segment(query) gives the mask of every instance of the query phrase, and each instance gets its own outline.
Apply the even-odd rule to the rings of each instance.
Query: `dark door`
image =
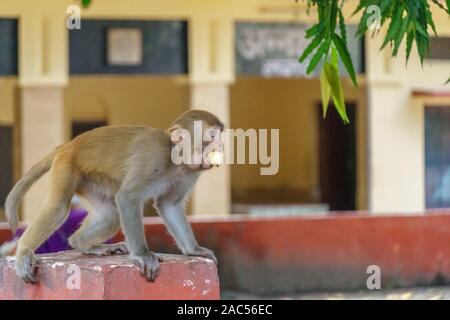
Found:
[[[356,109],[354,104],[347,104],[347,112],[350,120],[350,124],[345,125],[340,118],[333,106],[330,105],[326,118],[322,118],[322,106],[318,107],[319,127],[319,179],[322,202],[329,204],[331,210],[355,210],[356,206],[356,159],[355,118]]]

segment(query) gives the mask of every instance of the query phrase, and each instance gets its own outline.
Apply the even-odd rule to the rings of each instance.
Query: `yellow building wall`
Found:
[[[114,75],[116,76],[71,76],[66,91],[66,104],[72,121],[106,120],[109,125],[148,125],[161,128],[168,128],[172,121],[181,113],[187,110],[189,105],[189,86],[186,80],[175,77],[127,76]]]
[[[5,125],[13,125],[15,117],[14,115],[15,111],[15,106],[17,102],[17,93],[16,89],[17,85],[17,77],[0,77],[0,95],[1,99],[0,108],[0,124]]]

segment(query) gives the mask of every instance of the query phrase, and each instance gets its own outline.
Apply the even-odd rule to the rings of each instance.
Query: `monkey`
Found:
[[[5,210],[11,230],[15,232],[18,226],[18,204],[31,185],[49,171],[48,190],[41,210],[34,215],[17,245],[15,267],[17,275],[27,283],[36,283],[37,258],[33,252],[67,219],[71,199],[74,194],[81,196],[91,203],[94,209],[84,220],[79,229],[68,239],[71,247],[85,254],[98,255],[127,254],[138,263],[141,275],[151,282],[155,280],[159,267],[160,259],[150,250],[145,238],[142,216],[144,204],[149,200],[153,200],[154,206],[164,222],[166,227],[175,240],[177,246],[184,255],[200,256],[210,258],[217,264],[217,259],[212,250],[199,246],[185,213],[185,205],[200,174],[214,166],[202,157],[199,163],[187,163],[175,164],[172,160],[172,150],[175,145],[187,137],[173,134],[179,130],[184,130],[192,136],[195,122],[200,121],[203,130],[212,130],[219,135],[223,132],[224,125],[215,115],[203,110],[193,109],[180,114],[168,129],[159,129],[148,126],[105,126],[88,131],[57,147],[29,170],[15,185],[5,200]],[[121,227],[126,241],[116,244],[103,244],[117,233]],[[201,148],[205,147],[205,141],[201,141]]]

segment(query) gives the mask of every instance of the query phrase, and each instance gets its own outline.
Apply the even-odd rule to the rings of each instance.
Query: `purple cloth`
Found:
[[[78,208],[71,209],[68,217],[61,227],[50,236],[35,252],[38,254],[49,253],[63,251],[72,249],[68,242],[69,237],[79,228],[82,222],[88,213],[85,209]],[[23,233],[25,229],[21,228],[16,231],[15,237],[20,237]]]

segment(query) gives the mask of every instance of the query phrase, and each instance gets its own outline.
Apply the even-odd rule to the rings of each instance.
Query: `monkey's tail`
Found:
[[[11,191],[8,195],[5,202],[5,210],[7,219],[9,223],[11,229],[14,234],[18,227],[18,211],[17,213],[18,206],[24,195],[35,182],[43,175],[50,170],[56,151],[55,151],[50,154],[46,156],[32,167],[30,170],[26,172],[20,180],[16,183]]]

